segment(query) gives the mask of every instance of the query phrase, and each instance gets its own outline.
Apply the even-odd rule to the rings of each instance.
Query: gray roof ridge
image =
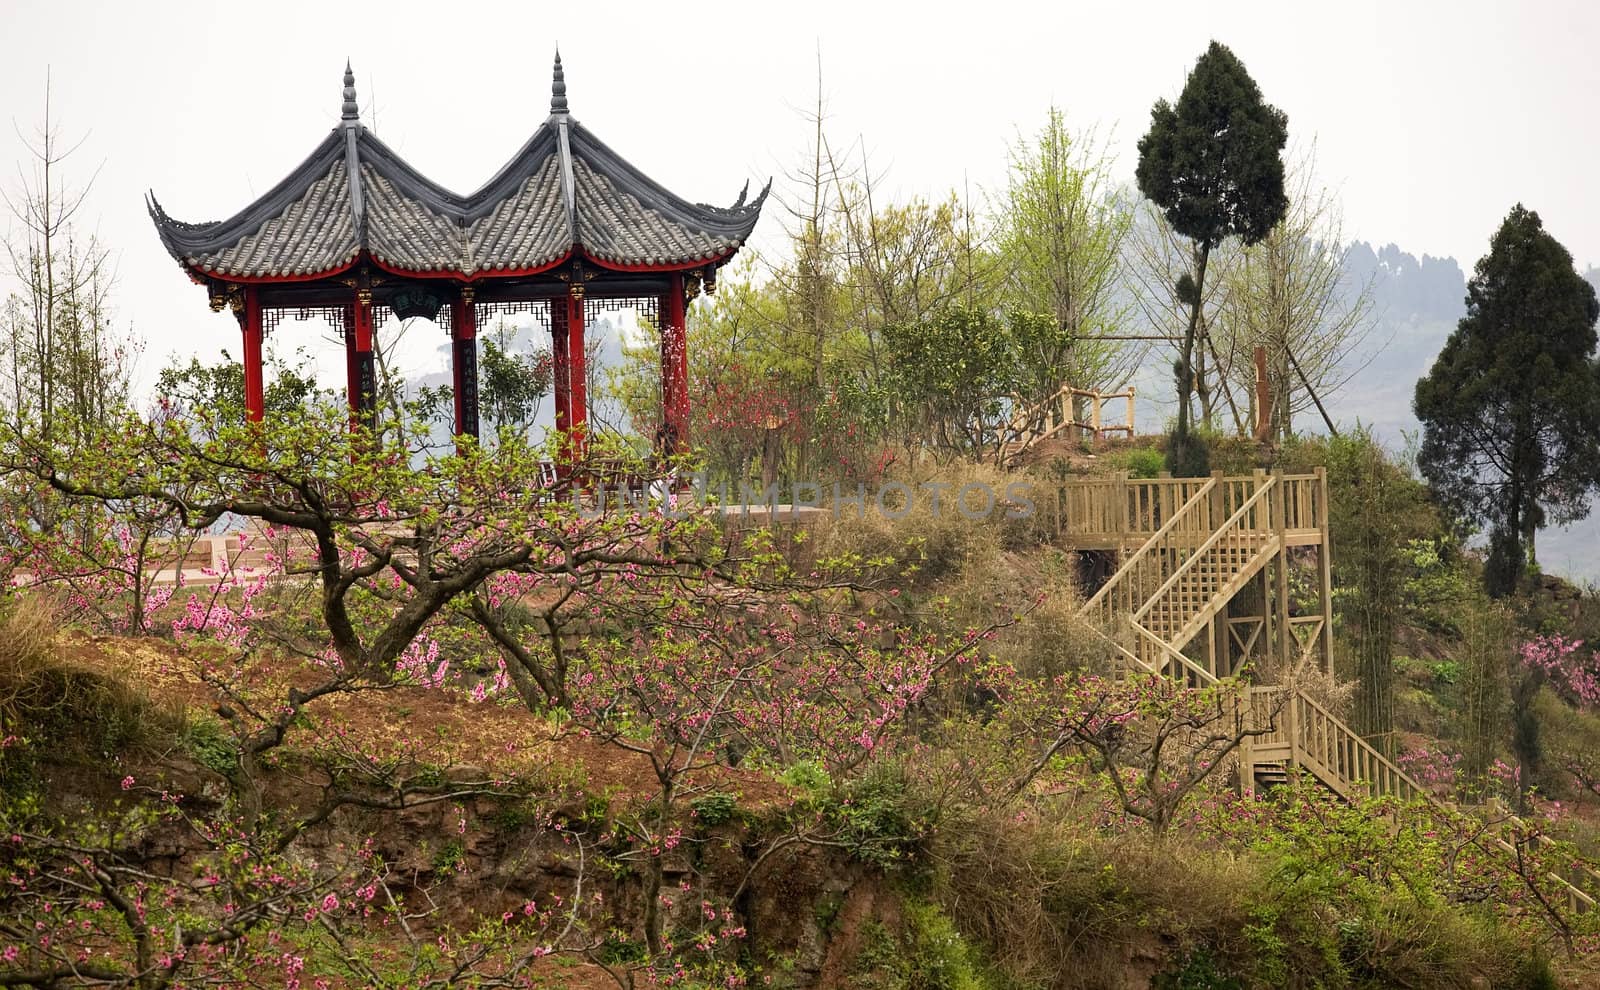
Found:
[[[353,71],[348,58],[344,76],[343,101],[340,126],[344,134],[346,177],[348,184],[349,201],[357,244],[360,249],[368,249],[366,214],[361,175],[361,164],[358,146],[359,133],[364,130],[360,118]]]
[[[571,146],[570,122],[564,113],[556,123],[561,173],[561,189],[570,241],[573,246],[581,246],[581,235],[578,227],[576,184],[573,166],[573,158]]]
[[[753,228],[770,189],[771,179],[753,202],[722,208],[691,202],[682,198],[651,178],[577,122],[572,121],[572,140],[575,155],[584,159],[591,169],[607,178],[622,191],[634,196],[641,204],[681,223],[744,240]]]

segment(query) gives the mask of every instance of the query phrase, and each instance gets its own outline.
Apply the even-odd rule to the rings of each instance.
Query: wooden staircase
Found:
[[[1175,491],[1183,501],[1153,506],[1146,518],[1157,528],[1146,540],[1124,555],[1121,565],[1080,610],[1078,614],[1106,639],[1127,668],[1175,678],[1194,688],[1221,683],[1216,671],[1183,653],[1186,646],[1222,615],[1236,594],[1271,561],[1285,551],[1283,516],[1294,514],[1285,498],[1273,503],[1279,477],[1260,474],[1248,479],[1200,478]],[[1294,687],[1242,684],[1240,722],[1250,731],[1239,747],[1241,783],[1259,793],[1287,784],[1296,771],[1306,773],[1349,803],[1380,795],[1425,802],[1447,818],[1459,815],[1318,702]],[[1600,874],[1579,862],[1564,873],[1549,873],[1572,910],[1593,910],[1600,898]],[[1503,816],[1488,838],[1503,852],[1519,856],[1518,841],[1540,843],[1539,832],[1513,816]],[[1143,506],[1123,506],[1117,511],[1143,516]],[[1291,669],[1293,658],[1280,658],[1279,669]]]
[[[1435,796],[1319,703],[1299,690],[1277,686],[1249,686],[1244,725],[1261,733],[1246,738],[1239,750],[1241,777],[1250,780],[1258,794],[1287,783],[1295,770],[1303,771],[1343,799],[1352,803],[1369,797],[1392,796],[1407,802],[1424,802],[1444,819],[1457,819],[1462,812]],[[1600,900],[1600,873],[1583,863],[1572,863],[1563,872],[1551,871],[1546,876],[1562,894],[1570,911],[1592,911]],[[1536,847],[1551,842],[1522,819],[1502,813],[1487,838],[1499,851],[1518,857],[1518,841],[1525,841]]]
[[[1142,670],[1179,677],[1194,686],[1218,681],[1218,677],[1183,654],[1183,649],[1225,609],[1228,603],[1281,549],[1281,540],[1269,525],[1270,501],[1277,479],[1264,475],[1248,494],[1215,477],[1206,481],[1136,550],[1082,608],[1079,616],[1093,623],[1125,657]],[[1220,524],[1212,522],[1226,512]]]

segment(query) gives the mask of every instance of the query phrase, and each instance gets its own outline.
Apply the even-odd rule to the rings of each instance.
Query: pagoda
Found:
[[[151,192],[147,204],[160,239],[193,281],[206,287],[213,311],[234,312],[242,329],[246,411],[252,422],[264,419],[263,340],[286,312],[323,317],[340,329],[345,344],[351,419],[372,420],[376,387],[373,341],[387,319],[428,318],[451,336],[456,435],[478,436],[477,328],[494,315],[529,312],[552,334],[556,426],[581,445],[587,418],[585,329],[599,311],[633,309],[661,329],[662,418],[657,444],[674,451],[687,440],[688,401],[684,310],[701,289],[713,292],[717,273],[749,238],[772,183],[748,203],[745,190],[727,209],[692,203],[657,184],[570,116],[560,53],[556,53],[549,115],[505,165],[477,191],[463,197],[423,176],[361,124],[352,69],[345,67],[341,121],[289,176],[228,220],[189,224],[169,217]]]

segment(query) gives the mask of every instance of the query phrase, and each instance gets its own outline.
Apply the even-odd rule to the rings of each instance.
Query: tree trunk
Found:
[[[1190,432],[1190,404],[1195,382],[1193,368],[1194,352],[1203,301],[1204,281],[1211,248],[1211,244],[1202,242],[1198,250],[1194,282],[1194,295],[1191,301],[1191,313],[1185,337],[1178,378],[1179,406],[1176,432],[1179,437],[1187,437]]]

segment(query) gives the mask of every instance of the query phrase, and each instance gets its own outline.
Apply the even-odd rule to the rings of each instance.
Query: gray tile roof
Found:
[[[557,94],[551,115],[509,162],[477,192],[462,197],[428,180],[369,132],[350,113],[354,90],[347,72],[345,118],[299,167],[269,192],[228,220],[193,225],[171,219],[151,195],[148,206],[164,245],[175,258],[196,272],[222,277],[275,278],[333,273],[353,263],[364,251],[384,267],[418,273],[452,273],[468,278],[483,272],[543,270],[579,251],[603,265],[686,267],[727,257],[744,243],[758,219],[766,190],[753,202],[722,209],[687,202],[658,185],[571,119]]]
[[[467,241],[472,264],[483,270],[527,269],[546,266],[565,256],[572,248],[562,198],[558,155],[547,155],[539,169],[522,182],[515,194],[497,201],[492,211],[473,222],[467,230]]]
[[[605,175],[596,171],[582,158],[574,160],[574,169],[579,240],[588,254],[598,260],[618,263],[651,265],[715,258],[735,250],[741,242],[733,237],[696,229],[675,221],[644,205],[639,198],[620,189]]]

